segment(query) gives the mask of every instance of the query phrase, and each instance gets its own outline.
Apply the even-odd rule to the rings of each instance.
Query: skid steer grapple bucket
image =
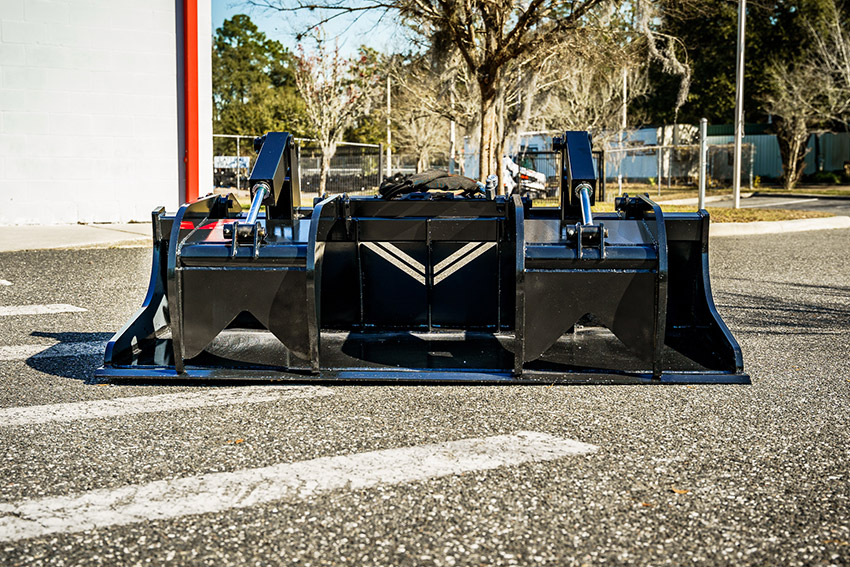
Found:
[[[714,308],[708,274],[708,213],[665,213],[646,196],[619,198],[614,213],[593,214],[596,180],[588,133],[568,132],[553,143],[563,159],[559,208],[538,208],[519,196],[497,196],[476,188],[447,192],[393,189],[391,197],[336,195],[301,208],[297,158],[289,133],[266,134],[250,179],[252,206],[245,214],[233,197],[211,196],[183,206],[175,214],[153,211],[153,263],[150,288],[140,311],[109,343],[99,377],[353,381],[609,383],[747,383],[740,348]]]

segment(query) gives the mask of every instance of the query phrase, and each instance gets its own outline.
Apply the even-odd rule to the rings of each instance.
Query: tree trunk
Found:
[[[479,148],[480,163],[479,180],[485,182],[488,176],[494,174],[499,178],[497,189],[498,194],[503,194],[503,185],[502,180],[504,164],[503,116],[504,110],[499,91],[493,88],[489,89],[489,95],[485,97],[485,91],[482,87],[481,104],[481,132]]]
[[[324,150],[321,155],[320,166],[320,175],[318,191],[319,196],[323,198],[325,196],[330,167],[331,156],[328,156]]]
[[[802,177],[805,169],[805,158],[808,152],[807,144],[809,136],[804,122],[791,119],[777,122],[777,139],[781,156],[783,171],[782,177],[783,187],[787,190],[793,189]]]
[[[490,174],[495,173],[498,142],[497,132],[498,128],[497,103],[497,98],[494,91],[485,95],[484,89],[482,89],[481,100],[481,132],[479,146],[479,180],[484,183]]]
[[[498,124],[497,139],[498,141],[496,159],[496,172],[498,177],[497,186],[497,193],[502,196],[505,190],[504,179],[505,163],[504,158],[506,142],[505,115],[504,97],[499,97],[497,110],[498,120]]]
[[[320,140],[321,155],[320,166],[320,175],[318,193],[321,198],[325,196],[330,169],[331,161],[335,154],[337,147],[337,142],[333,140]]]
[[[420,173],[426,170],[430,166],[430,162],[427,148],[422,148],[418,151],[417,160],[416,173]]]

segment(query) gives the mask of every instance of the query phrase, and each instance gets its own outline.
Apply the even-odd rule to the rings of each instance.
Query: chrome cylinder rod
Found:
[[[254,186],[254,196],[246,219],[243,223],[251,225],[256,224],[260,209],[266,197],[270,192],[268,187],[265,183],[261,183]]]
[[[583,183],[576,188],[576,192],[578,195],[580,200],[582,220],[582,224],[587,225],[593,225],[593,221],[591,209],[591,201],[590,192],[593,190],[591,186],[585,183]]]

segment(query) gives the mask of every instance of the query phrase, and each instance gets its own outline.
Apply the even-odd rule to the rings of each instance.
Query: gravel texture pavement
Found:
[[[728,237],[711,241],[712,284],[719,311],[741,344],[751,386],[488,386],[336,386],[331,395],[155,412],[120,417],[0,427],[0,512],[23,499],[66,495],[215,472],[222,472],[529,430],[597,445],[598,451],[554,460],[364,489],[352,487],[221,512],[0,543],[1,565],[440,565],[850,565],[850,266],[848,229],[766,236]],[[0,317],[0,346],[107,340],[138,308],[146,289],[151,254],[146,248],[5,252],[0,259],[0,305],[63,303],[85,308],[87,312]],[[208,385],[98,384],[90,380],[101,359],[93,356],[0,360],[0,408],[209,390]]]

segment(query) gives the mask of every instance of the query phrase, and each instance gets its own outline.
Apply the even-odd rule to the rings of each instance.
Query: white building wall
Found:
[[[212,25],[211,2],[198,0],[198,51],[199,67],[198,71],[199,109],[199,141],[199,196],[204,196],[213,190],[214,186],[213,171],[213,124],[212,120],[213,112],[212,89]]]
[[[150,210],[161,204],[173,211],[180,199],[178,117],[177,44],[176,12],[183,3],[177,0],[1,0],[0,5],[0,225],[150,220]],[[209,42],[209,22],[201,33],[201,44]],[[199,10],[208,18],[209,4]],[[199,55],[208,57],[209,47]]]

